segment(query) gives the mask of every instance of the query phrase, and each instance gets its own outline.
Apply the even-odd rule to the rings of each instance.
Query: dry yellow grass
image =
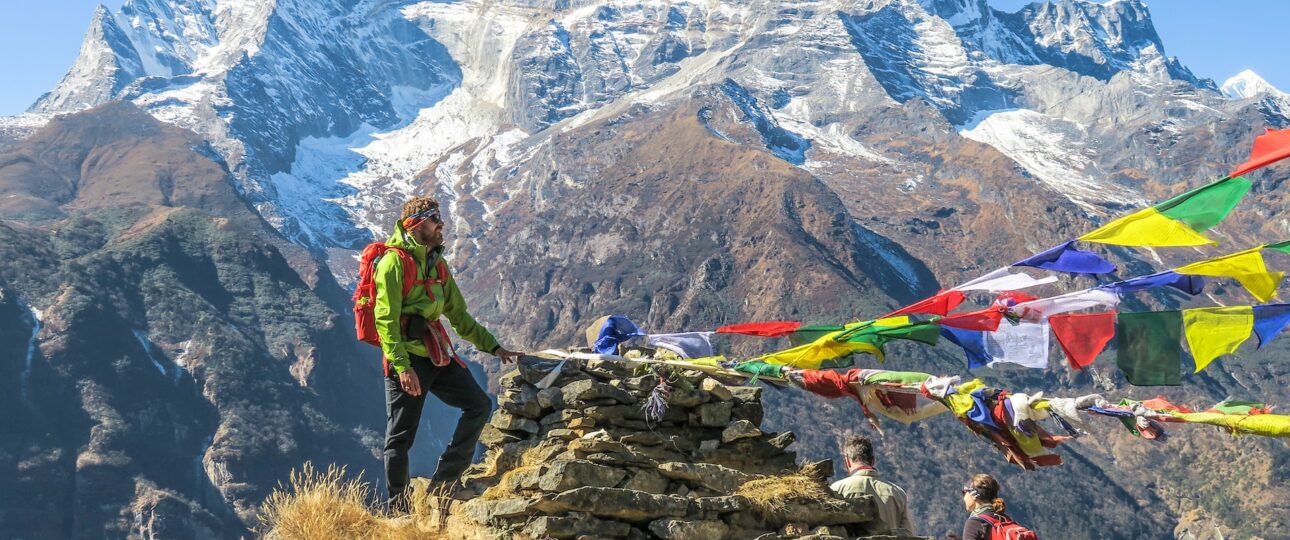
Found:
[[[373,514],[371,489],[359,478],[347,479],[344,468],[329,466],[326,471],[318,471],[311,463],[306,463],[301,470],[292,472],[288,484],[275,490],[265,502],[262,519],[266,530],[265,538],[276,540],[331,540],[370,538],[381,535],[386,528],[383,520]]]
[[[822,502],[833,497],[819,481],[805,475],[786,475],[752,480],[741,485],[733,494],[746,497],[754,509],[763,515],[784,511],[789,502],[804,503]]]

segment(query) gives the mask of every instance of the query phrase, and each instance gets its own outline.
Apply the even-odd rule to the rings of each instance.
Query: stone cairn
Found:
[[[518,362],[518,368],[500,377],[499,405],[481,439],[487,450],[483,460],[468,471],[464,481],[484,493],[466,502],[428,496],[432,532],[443,538],[607,538],[722,539],[853,538],[847,531],[860,532],[875,512],[871,501],[844,500],[830,496],[811,499],[789,496],[768,505],[738,493],[750,480],[811,477],[820,485],[834,473],[831,460],[797,466],[793,433],[763,433],[762,387],[726,385],[696,370],[654,369],[641,365],[599,360],[570,360],[550,379],[560,359],[528,355]],[[660,373],[668,380],[667,407],[661,418],[647,418],[645,407],[660,380]],[[544,378],[551,385],[538,389]]]

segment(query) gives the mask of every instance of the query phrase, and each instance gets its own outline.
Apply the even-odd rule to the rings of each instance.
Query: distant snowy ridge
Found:
[[[1272,85],[1252,70],[1247,69],[1228,79],[1220,86],[1220,90],[1223,95],[1231,99],[1245,99],[1255,97],[1262,94],[1269,94],[1275,96],[1285,96],[1286,94]]]

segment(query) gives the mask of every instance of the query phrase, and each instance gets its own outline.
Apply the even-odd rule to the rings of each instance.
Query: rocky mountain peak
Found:
[[[1263,94],[1284,95],[1284,93],[1268,82],[1252,70],[1247,69],[1223,82],[1220,88],[1222,94],[1231,99],[1243,99],[1255,97]]]

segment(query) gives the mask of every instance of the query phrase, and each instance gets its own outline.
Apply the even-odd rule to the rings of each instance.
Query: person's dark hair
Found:
[[[846,439],[843,445],[842,451],[844,456],[855,463],[861,463],[872,466],[874,463],[873,443],[868,438],[859,436],[853,436]]]
[[[989,502],[994,512],[1001,514],[1005,513],[1006,509],[1005,501],[999,496],[1000,486],[997,480],[988,474],[975,474],[971,480],[970,485],[976,493],[977,499],[982,501]]]
[[[428,197],[414,197],[406,202],[403,207],[400,219],[405,219],[415,214],[428,210],[439,209],[439,204],[434,198]]]

